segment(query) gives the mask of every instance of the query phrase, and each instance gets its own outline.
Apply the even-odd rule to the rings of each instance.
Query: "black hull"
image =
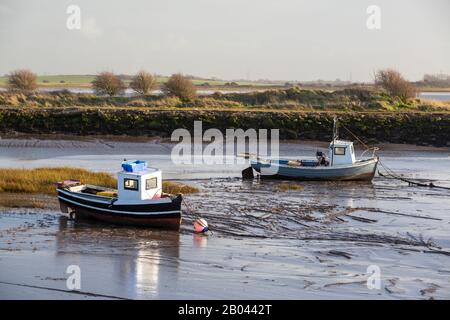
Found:
[[[61,211],[65,213],[74,213],[76,219],[91,219],[116,224],[149,227],[158,227],[163,228],[178,229],[181,223],[181,208],[182,196],[173,197],[170,202],[162,203],[153,203],[134,205],[116,205],[109,203],[102,203],[87,199],[82,199],[75,194],[65,190],[58,189],[58,198],[60,203]]]

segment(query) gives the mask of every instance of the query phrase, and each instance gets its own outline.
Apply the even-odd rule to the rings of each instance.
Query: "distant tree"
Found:
[[[142,70],[136,74],[132,79],[130,83],[130,88],[132,89],[136,92],[142,95],[145,95],[150,93],[156,86],[156,78],[151,74],[145,71]]]
[[[95,78],[92,82],[92,85],[96,93],[102,95],[106,94],[110,96],[118,95],[124,93],[125,86],[122,80],[111,72],[100,72]]]
[[[15,91],[33,91],[37,86],[37,76],[29,70],[23,69],[21,70],[16,70],[11,72],[8,76],[8,86],[10,90]]]
[[[192,81],[187,77],[181,74],[173,74],[166,83],[165,82],[162,89],[164,93],[168,95],[172,95],[176,96],[182,100],[190,100],[196,97],[196,89]]]
[[[450,75],[442,74],[425,74],[423,78],[423,82],[427,85],[441,87],[449,86],[450,84]]]
[[[416,92],[416,88],[401,75],[398,71],[392,69],[378,70],[375,75],[375,83],[380,86],[385,90],[393,97],[397,97],[404,101],[410,98],[415,97]]]

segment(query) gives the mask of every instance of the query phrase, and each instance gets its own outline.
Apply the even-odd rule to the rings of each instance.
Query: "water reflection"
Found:
[[[193,242],[195,247],[200,248],[202,249],[207,247],[208,237],[208,235],[202,234],[194,234],[193,237]]]
[[[106,287],[112,292],[120,292],[122,296],[137,298],[143,295],[157,297],[166,283],[176,283],[178,276],[180,249],[180,235],[177,231],[138,228],[107,225],[91,221],[72,221],[60,216],[59,223],[59,229],[56,236],[56,255],[70,255],[70,263],[79,264],[81,269],[88,269],[90,278],[85,281],[86,285],[94,288],[101,287]],[[102,266],[103,270],[95,270],[97,266]]]

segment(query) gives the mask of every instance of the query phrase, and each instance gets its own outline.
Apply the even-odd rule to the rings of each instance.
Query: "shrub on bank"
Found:
[[[8,87],[10,91],[22,91],[26,92],[33,91],[37,86],[37,76],[29,70],[23,69],[21,70],[16,70],[11,72],[8,76]]]
[[[96,76],[96,77],[92,82],[92,86],[95,92],[100,95],[106,95],[113,96],[123,94],[125,89],[125,86],[122,80],[111,72],[102,72]]]
[[[380,86],[392,97],[396,97],[400,99],[404,102],[411,98],[415,97],[416,93],[416,88],[401,75],[398,71],[391,69],[384,70],[379,70],[375,75],[375,83]]]
[[[189,101],[193,99],[197,96],[195,87],[191,79],[181,74],[173,74],[165,84],[164,82],[162,89],[165,94],[169,96],[175,96],[184,101]]]
[[[142,70],[135,75],[130,83],[130,88],[134,90],[136,92],[142,95],[146,95],[150,93],[151,91],[155,89],[157,84],[156,79],[153,75],[147,72]]]

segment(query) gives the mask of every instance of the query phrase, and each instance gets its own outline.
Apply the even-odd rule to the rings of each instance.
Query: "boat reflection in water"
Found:
[[[56,237],[56,256],[63,256],[67,265],[79,265],[81,273],[82,291],[99,292],[116,296],[130,298],[163,298],[171,291],[167,284],[176,285],[178,274],[180,250],[180,233],[176,231],[141,228],[111,226],[97,222],[70,220],[65,217],[59,217],[59,231]]]

